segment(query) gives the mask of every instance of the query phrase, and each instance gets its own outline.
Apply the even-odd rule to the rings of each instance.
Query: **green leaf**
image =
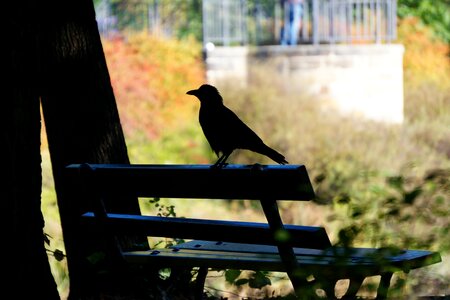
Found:
[[[230,284],[234,283],[235,280],[240,276],[241,272],[240,270],[239,270],[230,269],[225,271],[225,278],[226,282],[230,283]]]
[[[414,202],[417,198],[422,192],[422,191],[421,187],[416,187],[415,189],[411,191],[404,194],[404,197],[403,202],[410,205],[414,203]]]
[[[364,210],[361,208],[354,208],[353,213],[352,211],[351,217],[354,219],[356,219],[364,215]]]
[[[104,252],[97,251],[99,252],[95,252],[87,257],[87,259],[90,263],[94,265],[100,262],[105,259],[106,256]]]
[[[394,208],[390,209],[387,213],[387,215],[392,216],[398,216],[400,213],[400,209],[398,208]]]
[[[314,182],[317,184],[321,183],[322,182],[326,179],[326,175],[323,173],[322,173],[318,175],[314,178]]]
[[[44,234],[44,241],[49,247],[50,245],[50,240],[51,236],[49,234],[45,233]]]
[[[234,285],[239,286],[246,284],[249,282],[249,279],[241,278],[243,279],[240,279],[234,282]]]
[[[338,202],[336,203],[343,204],[347,204],[351,202],[351,198],[349,194],[345,193],[343,193],[339,195],[336,200]]]
[[[290,237],[290,235],[288,231],[286,230],[277,230],[275,233],[275,240],[279,242],[285,242],[289,241]]]
[[[151,199],[149,199],[149,203],[154,204],[152,203],[156,203],[160,201],[160,198],[159,197],[155,197]]]
[[[385,202],[386,206],[388,204],[394,204],[398,201],[397,200],[395,197],[388,197],[389,198],[386,198]]]
[[[387,184],[393,188],[397,189],[398,190],[403,190],[404,180],[405,179],[401,176],[391,176],[393,177],[389,177],[385,180],[387,180]]]
[[[162,278],[160,279],[165,280],[169,278],[171,273],[171,269],[169,268],[163,268],[158,271],[159,278]]]
[[[267,277],[265,273],[258,271],[253,274],[252,278],[249,279],[249,285],[251,288],[255,288],[260,289],[264,287],[264,286],[271,285],[271,280]]]
[[[53,252],[53,254],[54,256],[57,261],[61,261],[63,260],[65,256],[63,252],[61,250],[57,249]]]

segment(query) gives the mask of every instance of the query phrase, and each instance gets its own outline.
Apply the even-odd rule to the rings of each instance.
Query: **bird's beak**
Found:
[[[192,95],[196,96],[198,91],[199,90],[191,90],[189,91],[185,94]]]

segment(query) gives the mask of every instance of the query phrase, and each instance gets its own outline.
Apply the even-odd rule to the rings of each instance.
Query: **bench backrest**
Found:
[[[214,220],[204,220],[184,218],[170,218],[117,214],[106,211],[103,201],[107,201],[108,197],[145,197],[199,199],[235,199],[260,200],[264,207],[266,203],[276,204],[275,200],[307,201],[314,198],[314,192],[304,165],[230,165],[222,169],[211,169],[209,165],[133,165],[111,164],[74,164],[66,167],[71,176],[76,176],[84,189],[93,199],[92,212],[87,212],[82,216],[86,222],[93,222],[100,217],[111,231],[122,234],[142,234],[158,237],[173,237],[191,239],[215,239],[231,242],[239,242],[276,244],[272,232],[282,226],[276,206],[271,214],[264,210],[269,224],[255,223],[230,222]],[[308,248],[325,248],[332,245],[323,227],[297,226],[283,225],[293,242],[292,246]],[[278,223],[276,227],[271,225],[271,219]]]
[[[135,165],[113,164],[74,164],[67,167],[68,171],[79,172],[92,187],[104,196],[113,195],[130,195],[142,197],[178,198],[231,199],[238,199],[259,200],[266,199],[307,201],[313,199],[315,195],[304,165],[230,165],[222,169],[211,169],[209,165]]]

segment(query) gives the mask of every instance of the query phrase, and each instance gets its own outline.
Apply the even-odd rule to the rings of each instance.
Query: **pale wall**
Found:
[[[235,80],[237,84],[244,85],[248,82],[251,69],[263,64],[268,68],[266,72],[274,72],[286,82],[285,88],[297,93],[332,100],[342,112],[359,115],[373,120],[399,123],[403,122],[403,60],[404,46],[395,44],[388,45],[303,45],[296,47],[274,46],[265,46],[252,48],[244,47],[217,47],[205,53],[208,81],[215,85],[224,80]]]

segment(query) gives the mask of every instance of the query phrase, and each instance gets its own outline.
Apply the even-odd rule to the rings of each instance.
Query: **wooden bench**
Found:
[[[198,296],[200,300],[208,268],[279,271],[287,273],[295,289],[297,296],[306,299],[315,294],[315,289],[320,288],[326,292],[328,298],[334,298],[334,286],[339,279],[351,279],[345,297],[354,298],[365,277],[379,275],[381,279],[377,291],[377,299],[386,298],[392,274],[398,271],[408,272],[412,269],[427,266],[441,261],[439,253],[420,250],[408,250],[396,251],[388,249],[340,248],[333,247],[324,228],[283,224],[277,205],[278,200],[307,201],[315,198],[305,165],[229,165],[222,169],[213,169],[208,165],[149,165],[75,164],[67,167],[67,172],[77,178],[75,188],[83,189],[87,197],[94,197],[93,209],[82,214],[82,222],[92,230],[100,229],[112,237],[127,235],[142,235],[156,237],[182,238],[190,241],[168,248],[145,251],[123,251],[118,243],[114,243],[116,253],[128,263],[141,265],[148,264],[159,268],[200,267],[197,277]],[[234,199],[259,200],[268,223],[228,221],[121,214],[107,212],[104,201],[111,197],[123,196],[194,199]]]

